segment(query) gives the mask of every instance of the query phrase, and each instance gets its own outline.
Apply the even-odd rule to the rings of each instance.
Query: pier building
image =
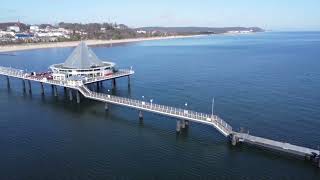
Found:
[[[86,42],[81,42],[73,51],[69,57],[68,57],[64,63],[54,64],[49,67],[52,71],[52,76],[53,80],[65,80],[77,78],[84,79],[84,80],[92,78],[97,78],[110,75],[116,72],[115,63],[100,60],[94,53],[85,43]]]

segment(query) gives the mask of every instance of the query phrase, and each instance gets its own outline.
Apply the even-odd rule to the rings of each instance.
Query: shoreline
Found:
[[[73,47],[78,45],[80,41],[66,41],[64,42],[59,42],[43,43],[39,43],[31,44],[33,43],[28,44],[10,45],[0,46],[0,53],[13,52],[17,51],[30,50],[38,49],[51,48],[56,48]],[[125,39],[113,40],[85,40],[85,41],[88,46],[101,45],[113,44],[126,43],[136,42],[147,41],[156,40],[175,39],[186,38],[202,36],[204,35],[187,35],[185,36],[174,36],[160,37],[140,38]]]

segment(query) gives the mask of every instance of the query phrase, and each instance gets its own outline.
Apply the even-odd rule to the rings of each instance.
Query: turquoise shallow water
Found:
[[[39,85],[34,82],[32,95],[22,93],[21,81],[11,79],[11,90],[7,91],[5,78],[1,78],[0,85],[0,175],[1,179],[93,179],[102,178],[147,179],[153,178],[164,179],[224,179],[262,179],[320,179],[320,171],[307,162],[246,146],[231,147],[226,139],[213,128],[208,126],[192,123],[189,130],[176,137],[174,119],[146,113],[143,123],[138,121],[138,113],[134,110],[111,105],[109,113],[104,112],[104,104],[83,99],[80,105],[69,102],[63,94],[63,88],[59,89],[59,98],[53,97],[49,86],[45,88],[46,94],[42,98]],[[236,36],[209,36],[192,38],[143,42],[118,45],[111,47],[98,46],[92,49],[102,59],[114,61],[121,67],[133,67],[136,73],[131,80],[131,88],[127,88],[127,79],[119,80],[113,94],[140,99],[142,95],[147,99],[153,99],[157,103],[181,107],[188,101],[188,107],[194,110],[211,113],[211,98],[215,96],[215,112],[232,125],[234,129],[245,128],[252,134],[314,148],[320,146],[320,70],[320,33],[316,32],[273,32]],[[30,70],[45,71],[50,64],[64,61],[73,48],[57,48],[15,52],[16,56],[0,56],[0,65]],[[105,82],[103,92],[111,88],[111,82]]]

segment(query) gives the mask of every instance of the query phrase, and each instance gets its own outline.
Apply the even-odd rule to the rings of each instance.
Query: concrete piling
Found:
[[[27,91],[26,90],[26,88],[24,79],[22,79],[22,82],[23,92]]]
[[[115,88],[116,86],[116,79],[114,79],[116,78],[112,79],[112,87]]]
[[[44,87],[42,82],[40,82],[41,90],[41,94],[44,95]]]
[[[181,122],[182,121],[178,120],[176,122],[176,131],[178,134],[181,130]]]
[[[139,119],[142,120],[143,118],[143,114],[141,110],[139,112]]]
[[[105,110],[108,111],[108,103],[105,103]]]
[[[10,83],[9,76],[6,76],[7,84],[7,88],[10,89]]]
[[[98,91],[100,88],[99,84],[100,86],[99,82],[96,82],[96,87]]]
[[[189,120],[185,120],[185,126],[188,127],[189,127]]]
[[[78,105],[80,102],[80,94],[78,90],[76,94],[77,101]]]
[[[69,100],[72,101],[73,99],[72,89],[68,89],[69,95]]]
[[[54,96],[56,96],[57,98],[58,94],[57,87],[58,86],[54,85]]]
[[[131,84],[130,76],[128,76],[128,86],[132,85]]]
[[[235,135],[232,135],[232,139],[231,142],[233,146],[236,146],[238,139]]]
[[[181,127],[183,130],[186,126],[185,125],[185,120],[181,120]]]
[[[31,92],[32,91],[31,82],[32,81],[28,80],[29,92]]]

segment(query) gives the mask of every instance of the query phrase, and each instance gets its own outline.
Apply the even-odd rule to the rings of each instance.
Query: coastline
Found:
[[[38,49],[51,48],[73,47],[78,45],[80,41],[68,41],[66,42],[61,42],[41,43],[30,44],[10,45],[0,46],[0,53],[9,52]],[[171,39],[186,38],[202,36],[204,35],[187,35],[185,36],[174,36],[160,37],[140,38],[125,39],[115,40],[85,40],[88,46],[99,45],[114,44],[123,43],[138,42],[143,41],[160,40]]]

